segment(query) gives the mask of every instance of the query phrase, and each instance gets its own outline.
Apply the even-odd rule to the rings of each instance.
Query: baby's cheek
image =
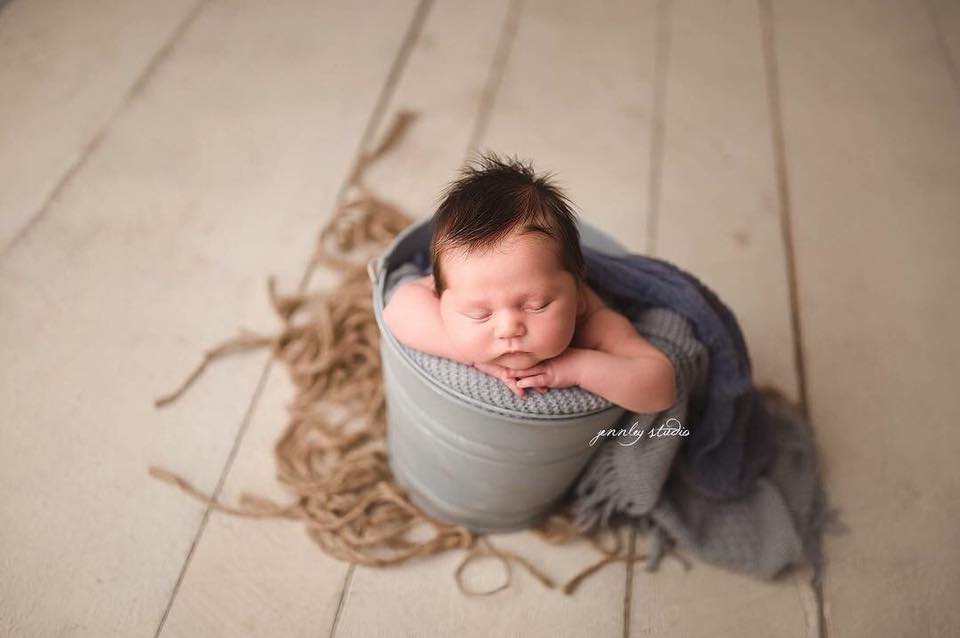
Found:
[[[543,343],[542,347],[545,352],[545,356],[551,358],[560,354],[569,346],[572,340],[575,326],[575,320],[568,320],[564,317],[562,318],[553,318],[548,321],[542,326]]]
[[[460,352],[473,358],[478,359],[484,354],[484,341],[478,337],[478,331],[466,329],[463,327],[456,324],[448,326],[448,333],[453,344]]]
[[[441,303],[441,315],[447,336],[453,347],[457,349],[460,354],[474,358],[476,354],[473,345],[470,331],[464,329],[464,327],[458,317],[448,312],[446,308]]]

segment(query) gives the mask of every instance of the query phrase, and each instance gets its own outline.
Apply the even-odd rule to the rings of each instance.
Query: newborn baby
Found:
[[[540,391],[577,385],[633,412],[661,412],[675,402],[675,375],[668,357],[642,337],[625,317],[607,306],[584,280],[584,265],[575,215],[566,196],[545,177],[537,177],[531,168],[516,160],[504,161],[491,153],[481,156],[477,166],[467,166],[458,180],[449,185],[433,218],[431,249],[432,274],[400,284],[383,310],[383,321],[397,340],[413,348],[470,365],[501,380],[523,399],[526,387]]]

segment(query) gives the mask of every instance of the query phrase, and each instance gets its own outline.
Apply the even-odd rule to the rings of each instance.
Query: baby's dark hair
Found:
[[[501,159],[495,152],[482,153],[460,171],[460,176],[441,193],[439,205],[432,219],[433,232],[430,249],[434,283],[437,295],[442,295],[447,285],[440,262],[441,255],[450,249],[483,250],[494,247],[514,229],[524,232],[540,232],[555,239],[562,267],[573,275],[578,285],[582,284],[585,271],[574,205],[552,181],[552,174],[537,175],[530,164],[514,158]]]

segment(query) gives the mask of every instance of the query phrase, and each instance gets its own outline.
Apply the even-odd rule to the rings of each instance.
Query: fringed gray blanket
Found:
[[[669,540],[711,562],[771,580],[790,565],[809,564],[814,568],[814,581],[820,583],[824,563],[820,541],[825,525],[832,520],[821,484],[814,439],[810,427],[797,412],[773,396],[760,395],[769,414],[773,451],[772,462],[743,495],[732,498],[717,498],[703,493],[690,478],[677,452],[697,425],[688,421],[688,406],[703,393],[710,359],[706,348],[695,338],[688,322],[676,312],[655,306],[635,313],[634,324],[638,332],[669,356],[676,370],[678,399],[673,408],[658,414],[628,413],[612,430],[624,432],[619,436],[604,436],[596,443],[600,448],[573,487],[571,507],[577,526],[585,532],[595,525],[608,526],[613,520],[626,518],[654,535],[647,568],[654,571]]]
[[[749,359],[735,319],[709,290],[707,304],[696,290],[700,284],[664,262],[636,255],[631,263],[584,250],[595,279],[590,285],[612,306],[631,320],[639,332],[669,357],[676,371],[677,400],[672,408],[657,414],[628,413],[611,430],[625,430],[623,436],[601,435],[595,441],[598,450],[571,488],[569,504],[578,527],[584,531],[625,519],[653,535],[647,569],[655,570],[668,542],[691,551],[708,561],[763,578],[774,578],[788,566],[805,563],[813,566],[815,583],[822,579],[821,535],[833,518],[822,487],[813,433],[800,414],[772,396],[762,394],[752,387]],[[604,399],[579,388],[555,389],[520,400],[500,381],[466,365],[403,346],[412,359],[439,382],[498,406],[536,414],[569,414],[610,404]],[[627,281],[629,264],[650,267],[659,275],[650,275],[638,298],[661,299],[662,304],[644,304],[631,297],[618,297],[636,281]],[[388,274],[385,302],[397,284],[430,272],[424,254]],[[690,317],[697,317],[709,347],[696,335]],[[690,446],[700,434],[700,448]],[[702,454],[680,454],[685,448]],[[620,287],[605,285],[620,280]],[[669,278],[654,278],[666,272]]]

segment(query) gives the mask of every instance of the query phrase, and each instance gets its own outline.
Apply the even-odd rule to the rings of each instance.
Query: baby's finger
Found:
[[[540,374],[520,379],[516,384],[521,388],[543,386],[547,386],[545,375]]]
[[[507,377],[502,379],[505,385],[515,394],[522,399],[524,395],[524,390],[518,387],[515,380]]]
[[[514,377],[519,377],[524,378],[532,376],[537,374],[541,374],[546,371],[543,366],[537,365],[530,368],[524,369],[509,369],[508,372]]]

